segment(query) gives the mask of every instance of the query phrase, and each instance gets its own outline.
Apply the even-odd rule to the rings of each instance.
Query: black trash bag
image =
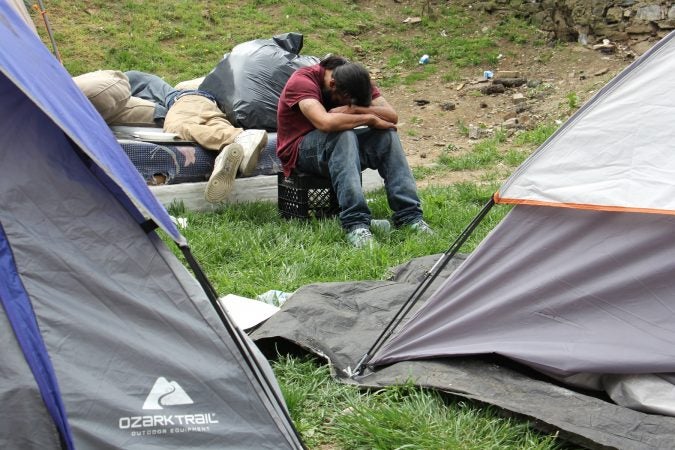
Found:
[[[303,45],[303,35],[298,33],[285,33],[269,39],[259,39],[243,43],[234,47],[205,79],[198,88],[213,95],[230,122],[237,127],[248,129],[264,129],[268,131],[276,131],[277,126],[276,117],[278,102],[281,92],[291,74],[299,68],[319,63],[320,58],[311,56],[300,56],[299,53]]]

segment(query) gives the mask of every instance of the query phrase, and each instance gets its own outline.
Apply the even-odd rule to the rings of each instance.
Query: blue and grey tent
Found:
[[[57,60],[6,2],[0,2],[0,227],[0,343],[2,350],[0,369],[0,445],[1,449],[100,448],[302,448],[268,365],[247,338],[217,306],[215,293],[195,262],[184,239],[115,140],[112,133]],[[189,273],[154,230],[159,227],[182,248],[199,282]]]

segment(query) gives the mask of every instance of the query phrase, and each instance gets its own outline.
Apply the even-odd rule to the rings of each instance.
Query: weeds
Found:
[[[579,106],[580,102],[578,95],[575,92],[571,92],[566,95],[567,103],[567,105],[570,111],[576,110]]]
[[[457,130],[459,134],[463,136],[468,137],[469,133],[469,129],[466,125],[462,120],[458,120],[456,123]]]
[[[456,68],[452,68],[450,69],[445,71],[441,76],[442,81],[446,83],[455,82],[461,80],[461,75],[458,69]]]
[[[530,42],[536,35],[537,29],[520,18],[512,17],[508,17],[499,22],[495,30],[495,35],[499,37],[504,38],[514,43],[523,44]]]
[[[533,145],[537,146],[540,145],[548,139],[556,130],[558,126],[554,124],[541,124],[532,130],[524,131],[516,135],[514,142],[515,145]]]

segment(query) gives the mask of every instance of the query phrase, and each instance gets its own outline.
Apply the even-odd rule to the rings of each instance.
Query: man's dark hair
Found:
[[[351,104],[362,106],[370,106],[372,101],[372,85],[369,73],[365,67],[357,63],[353,63],[342,57],[331,55],[319,62],[321,66],[328,70],[332,70],[332,77],[335,82],[335,87],[338,93],[343,95],[349,97]]]
[[[319,62],[320,66],[328,70],[333,70],[337,67],[350,63],[346,58],[335,55],[328,54]]]

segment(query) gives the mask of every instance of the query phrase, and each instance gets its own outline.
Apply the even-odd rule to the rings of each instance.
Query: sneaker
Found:
[[[434,232],[431,228],[424,220],[420,219],[419,220],[415,222],[410,225],[410,228],[416,232],[416,233],[421,234],[433,235],[435,233]]]
[[[356,228],[346,234],[347,239],[349,243],[353,246],[357,248],[372,247],[374,242],[372,234],[368,228],[363,227],[361,228]]]
[[[391,224],[388,220],[384,219],[372,219],[370,223],[370,229],[374,231],[376,230],[381,232],[384,233],[389,233],[391,230]]]
[[[234,142],[243,146],[244,156],[239,168],[239,170],[243,176],[250,176],[254,171],[258,162],[259,157],[261,150],[267,145],[268,137],[266,130],[249,129],[243,131],[235,137]]]
[[[244,151],[241,145],[234,143],[224,147],[215,159],[214,168],[206,186],[205,193],[205,200],[211,203],[217,203],[223,201],[232,190],[239,165],[240,165],[244,155]]]

